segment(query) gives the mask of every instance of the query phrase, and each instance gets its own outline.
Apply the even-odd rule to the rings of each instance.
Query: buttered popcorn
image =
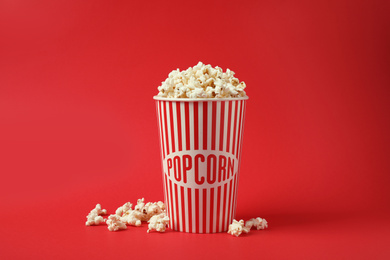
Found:
[[[159,92],[158,96],[169,98],[235,98],[246,97],[246,92],[244,91],[246,84],[234,77],[234,72],[228,69],[225,72],[218,66],[214,68],[210,65],[206,65],[201,62],[199,62],[196,66],[190,67],[186,70],[181,71],[178,69],[171,72],[168,77],[158,88]]]
[[[107,211],[104,209],[102,209],[100,204],[97,204],[95,208],[92,210],[90,212],[87,216],[86,219],[87,217],[86,225],[89,226],[94,225],[98,225],[103,222],[105,221],[101,215],[103,215],[107,214]]]

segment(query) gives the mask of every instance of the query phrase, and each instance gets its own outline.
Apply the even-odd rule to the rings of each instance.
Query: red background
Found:
[[[0,200],[0,259],[79,259],[136,257],[149,258],[210,257],[233,258],[365,259],[370,258],[381,259],[390,258],[389,155],[390,42],[389,1],[383,1],[133,1],[13,1],[1,0],[0,5]],[[122,232],[109,232],[105,226],[85,227],[85,216],[98,202],[111,213],[126,201],[134,202],[142,196],[149,201],[163,200],[158,135],[153,95],[171,70],[195,65],[198,61],[234,70],[238,78],[247,83],[248,102],[237,213],[237,219],[261,216],[269,220],[270,228],[236,238],[226,234],[198,235],[170,231],[164,234],[146,234],[146,227],[129,229]]]

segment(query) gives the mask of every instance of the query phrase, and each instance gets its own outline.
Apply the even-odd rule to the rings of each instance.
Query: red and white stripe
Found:
[[[156,100],[158,122],[162,161],[171,153],[183,151],[198,153],[205,151],[219,151],[231,154],[236,158],[237,172],[232,178],[224,182],[215,181],[215,185],[202,187],[202,185],[181,185],[169,178],[163,170],[164,196],[167,208],[167,213],[170,219],[170,228],[179,231],[194,233],[212,233],[226,231],[235,214],[241,156],[243,130],[245,118],[246,100],[242,99],[219,101],[215,100],[205,101],[186,101]]]

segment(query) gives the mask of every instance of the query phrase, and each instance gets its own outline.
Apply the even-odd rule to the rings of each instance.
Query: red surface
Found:
[[[390,7],[388,1],[219,1],[176,2],[126,1],[119,3],[95,1],[0,1],[0,200],[0,259],[79,259],[133,257],[174,259],[182,256],[234,258],[365,259],[388,259],[390,236],[389,96],[390,28],[388,14]],[[198,235],[169,232],[165,234],[146,234],[146,227],[129,229],[122,232],[108,232],[105,226],[84,227],[85,216],[98,202],[111,213],[126,201],[134,201],[140,197],[153,201],[163,199],[160,169],[158,135],[153,95],[171,70],[195,65],[199,60],[235,71],[237,77],[247,83],[248,102],[240,184],[238,195],[237,218],[264,217],[270,222],[270,229],[263,231],[254,231],[237,239],[226,234]]]

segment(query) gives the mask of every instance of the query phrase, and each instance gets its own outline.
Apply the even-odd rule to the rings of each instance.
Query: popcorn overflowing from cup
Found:
[[[166,214],[166,209],[165,205],[162,201],[145,203],[143,198],[137,200],[137,205],[132,209],[133,203],[127,202],[122,206],[118,207],[114,214],[112,214],[105,220],[102,215],[107,215],[107,209],[102,209],[100,204],[97,204],[90,212],[87,216],[86,226],[100,225],[102,223],[106,223],[109,231],[118,231],[127,229],[127,225],[135,226],[138,227],[142,225],[142,221],[148,223],[147,233],[150,233],[150,231],[165,232],[169,222],[169,218]],[[257,218],[253,218],[245,222],[242,220],[238,221],[234,219],[227,232],[227,233],[237,237],[244,233],[249,233],[253,226],[258,230],[262,230],[268,227],[268,222],[264,219],[259,217]]]
[[[158,88],[159,92],[158,96],[162,97],[171,98],[235,98],[246,97],[245,89],[246,85],[243,81],[241,82],[236,78],[234,76],[234,72],[228,69],[224,72],[219,66],[213,67],[200,62],[193,67],[190,67],[186,70],[181,71],[178,69],[169,73],[168,77]]]

